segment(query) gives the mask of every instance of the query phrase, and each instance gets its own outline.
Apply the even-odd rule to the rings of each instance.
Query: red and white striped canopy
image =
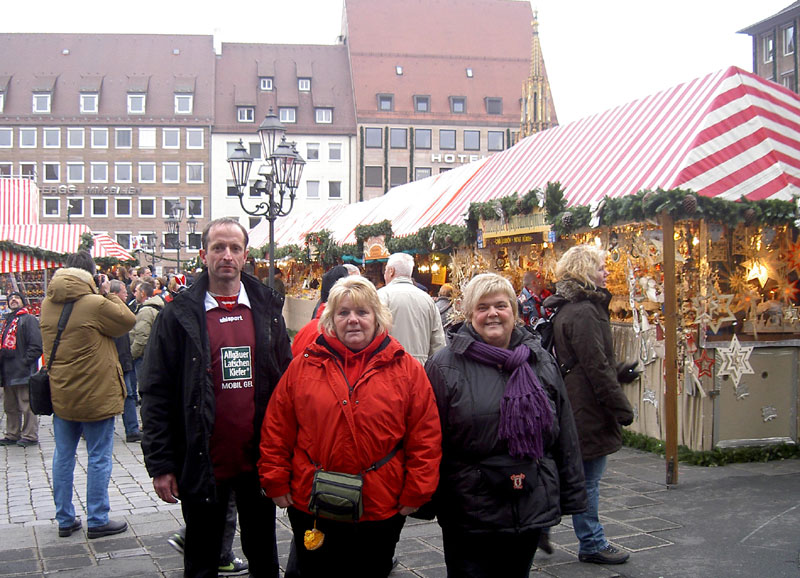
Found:
[[[132,260],[135,258],[118,243],[106,234],[94,234],[93,237],[94,244],[91,252],[94,258],[103,257],[112,257],[121,260]]]
[[[38,188],[32,180],[23,178],[0,178],[0,224],[33,224],[39,222],[39,199]]]
[[[631,195],[645,189],[687,188],[705,196],[732,200],[789,199],[800,194],[800,96],[780,86],[733,66],[581,120],[532,135],[507,150],[449,172],[392,189],[365,213],[362,206],[373,201],[348,206],[329,219],[315,220],[315,228],[292,232],[291,238],[300,238],[309,231],[330,229],[338,242],[352,242],[355,225],[391,220],[396,237],[411,234],[425,226],[443,223],[462,224],[471,202],[482,202],[516,193],[523,195],[535,188],[544,189],[548,182],[561,182],[569,205],[588,205],[604,198]],[[283,224],[279,219],[275,228],[283,234]]]

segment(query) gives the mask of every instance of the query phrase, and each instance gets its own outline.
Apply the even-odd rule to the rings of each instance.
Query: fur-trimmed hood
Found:
[[[83,269],[71,267],[68,267],[57,270],[47,288],[47,295],[54,303],[63,303],[76,300],[84,295],[97,293],[97,289],[91,274]]]
[[[566,303],[576,303],[582,301],[589,301],[600,305],[607,308],[611,298],[610,292],[604,288],[592,288],[572,279],[566,279],[556,283],[556,294],[549,297],[544,301],[544,307],[552,309],[556,309]]]

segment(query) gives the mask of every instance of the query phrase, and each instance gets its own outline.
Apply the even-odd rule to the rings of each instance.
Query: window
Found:
[[[176,128],[163,128],[162,131],[162,143],[163,148],[168,149],[175,149],[180,148],[180,129]]]
[[[378,95],[378,110],[383,111],[393,111],[393,95],[387,95]]]
[[[131,233],[123,233],[117,232],[115,236],[116,242],[126,250],[131,250]]]
[[[365,148],[382,148],[382,128],[371,128],[367,127],[369,128],[365,128]]]
[[[91,128],[91,148],[108,148],[108,128]]]
[[[319,199],[319,188],[320,184],[319,181],[306,181],[307,195],[305,196],[309,199]]]
[[[138,166],[138,179],[139,183],[156,183],[156,162],[140,162]]]
[[[32,99],[32,113],[49,113],[51,109],[51,93],[34,93]]]
[[[248,218],[249,220],[249,228],[252,229],[259,225],[262,221],[262,217],[252,217],[252,216]]]
[[[466,67],[466,74],[467,78],[473,78],[474,74],[473,69],[468,67],[467,69]]]
[[[423,113],[430,112],[430,96],[414,96],[414,107],[415,111]]]
[[[328,195],[329,199],[341,199],[341,181],[331,181],[327,184],[329,184],[329,193]]]
[[[383,167],[379,166],[365,166],[364,178],[365,180],[364,186],[368,187],[383,187]]]
[[[139,217],[156,217],[155,208],[155,198],[139,198]]]
[[[464,150],[480,150],[480,131],[474,130],[465,130],[463,134],[464,140]]]
[[[146,95],[137,93],[135,94],[127,94],[127,110],[128,114],[144,114],[146,109]]]
[[[44,182],[60,182],[60,163],[56,162],[43,162],[44,174]]]
[[[149,127],[147,128],[138,128],[138,135],[139,149],[156,149],[156,129]]]
[[[397,75],[399,76],[403,74],[403,67],[399,65],[395,67],[396,76]]]
[[[127,197],[115,197],[115,217],[132,217],[132,207],[131,198]]]
[[[162,216],[166,218],[170,217],[172,215],[173,209],[175,205],[179,204],[180,199],[176,198],[164,198],[162,207],[163,211]]]
[[[390,148],[398,148],[402,149],[407,148],[407,135],[408,129],[404,128],[390,128]]]
[[[306,161],[315,161],[319,160],[319,143],[308,143],[307,148]]]
[[[414,180],[420,180],[431,176],[432,172],[431,167],[416,167],[415,170]]]
[[[179,163],[162,163],[162,183],[179,183]]]
[[[79,197],[67,197],[67,212],[70,217],[80,217],[84,216],[84,206],[83,198]]]
[[[119,149],[128,149],[132,148],[132,128],[116,128],[115,131],[115,147]]]
[[[408,182],[407,176],[408,172],[407,167],[390,167],[390,187],[398,186],[404,184]]]
[[[488,97],[485,99],[486,105],[486,110],[487,114],[495,114],[499,115],[502,114],[502,98],[492,98]]]
[[[200,198],[186,198],[187,213],[187,217],[192,216],[196,218],[203,218],[203,200]]]
[[[84,142],[85,138],[85,130],[82,128],[67,128],[67,144],[68,148],[84,148],[85,144]]]
[[[67,165],[67,182],[72,183],[84,183],[84,163],[68,162]]]
[[[783,47],[783,55],[792,55],[795,51],[795,30],[794,26],[789,26],[782,29]]]
[[[203,129],[186,129],[186,149],[203,149],[204,145],[204,133]]]
[[[230,197],[234,197],[238,196],[239,192],[232,180],[227,180],[226,191],[227,189],[227,196]]]
[[[4,110],[5,94],[4,92],[0,92],[0,113],[3,113]]]
[[[285,123],[296,123],[296,109],[294,108],[284,107],[279,109],[279,118],[280,122]]]
[[[774,59],[774,39],[772,35],[768,35],[763,37],[763,55],[764,63],[771,63]]]
[[[107,198],[103,197],[103,198],[98,197],[98,198],[93,197],[91,200],[91,217],[108,217],[108,202]]]
[[[342,145],[339,143],[329,143],[329,161],[342,161]]]
[[[98,111],[99,95],[96,93],[80,93],[80,112],[84,114],[96,114]]]
[[[238,122],[254,122],[255,111],[254,107],[237,107],[237,118]]]
[[[261,151],[261,142],[256,142],[254,143],[248,143],[249,153],[252,159],[258,160],[262,158]]]
[[[439,132],[439,148],[443,150],[455,150],[456,146],[456,131],[448,129],[441,129]]]
[[[60,198],[43,198],[43,208],[44,216],[49,217],[56,217],[60,216]]]
[[[333,109],[329,108],[316,108],[315,111],[316,119],[316,123],[321,124],[328,124],[332,123],[332,117]]]
[[[196,251],[202,248],[202,233],[187,233],[188,245],[188,249]]]
[[[43,128],[43,148],[60,148],[60,140],[61,132],[59,128]]]
[[[20,166],[20,176],[35,179],[36,177],[36,163],[21,162],[19,166]]]
[[[37,144],[37,132],[36,128],[19,128],[19,144],[20,148],[36,148]]]
[[[432,135],[431,129],[416,129],[414,133],[415,147],[417,149],[431,149]]]
[[[487,147],[489,151],[500,151],[504,149],[504,133],[501,131],[489,131],[487,137]]]
[[[193,94],[174,94],[174,110],[175,114],[191,114],[193,110]]]
[[[0,128],[0,148],[13,148],[13,128]]]
[[[128,183],[132,182],[132,164],[129,162],[115,162],[115,181],[119,183]]]
[[[273,90],[273,77],[260,77],[260,90],[265,91],[269,91]]]
[[[186,183],[199,184],[204,182],[204,167],[203,163],[186,163]]]
[[[790,90],[795,91],[795,76],[794,72],[787,72],[781,76],[781,84]]]
[[[466,112],[466,98],[462,97],[450,96],[450,105],[451,113],[458,114],[462,114]]]
[[[12,173],[12,166],[13,166],[11,162],[0,162],[0,177],[10,177]]]
[[[91,162],[90,165],[90,179],[92,183],[108,183],[108,162]]]
[[[311,90],[311,78],[298,78],[298,90],[303,92],[307,92]]]

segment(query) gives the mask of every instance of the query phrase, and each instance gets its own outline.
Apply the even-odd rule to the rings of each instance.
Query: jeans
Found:
[[[137,394],[136,393],[136,371],[124,372],[124,379],[126,387],[126,397],[124,403],[124,409],[122,417],[124,428],[126,434],[139,433],[139,426],[136,407]]]
[[[53,415],[53,426],[55,441],[55,449],[53,459],[53,491],[56,510],[56,517],[59,527],[67,527],[75,521],[75,512],[72,501],[73,491],[73,478],[77,446],[82,432],[85,437],[88,455],[86,507],[88,516],[87,523],[89,528],[99,527],[108,523],[109,502],[108,487],[112,469],[112,460],[114,421],[113,417],[97,422],[80,422],[65,420]]]
[[[603,456],[592,460],[583,460],[587,497],[587,512],[572,516],[574,530],[580,542],[579,554],[594,554],[608,546],[603,527],[599,520],[599,482],[606,468],[607,458]]]

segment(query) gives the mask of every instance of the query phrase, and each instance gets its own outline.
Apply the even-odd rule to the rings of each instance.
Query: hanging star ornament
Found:
[[[798,288],[798,280],[791,281],[787,278],[783,277],[777,281],[776,293],[784,303],[790,304],[797,300],[798,296],[800,293],[800,288]]]
[[[720,327],[724,322],[736,321],[736,317],[731,310],[732,303],[734,296],[733,294],[721,294],[713,287],[711,296],[708,301],[709,311],[713,318],[708,323],[709,328],[715,333],[718,333]]]
[[[701,357],[693,361],[698,369],[698,378],[704,375],[711,377],[713,377],[711,370],[715,363],[715,360],[709,357],[706,349],[701,349]]]
[[[738,387],[743,374],[755,374],[749,361],[754,348],[752,346],[742,347],[736,335],[734,335],[728,348],[718,348],[717,351],[721,359],[721,366],[717,373],[721,376],[729,375],[734,383],[735,387]]]
[[[786,261],[790,268],[800,273],[800,239],[794,243],[790,243],[786,251]]]

